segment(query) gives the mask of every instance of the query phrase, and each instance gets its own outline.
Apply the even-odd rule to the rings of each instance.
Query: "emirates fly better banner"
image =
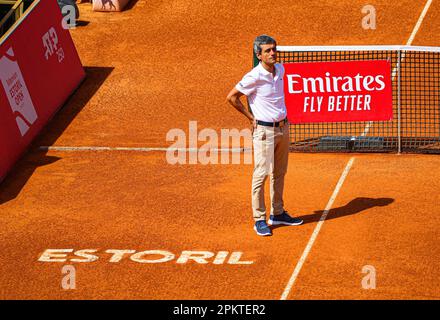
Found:
[[[384,60],[376,60],[374,61],[319,62],[284,64],[285,70],[284,88],[286,104],[289,122],[295,124],[303,123],[324,122],[371,121],[385,121],[392,120],[393,112],[391,74],[391,62]]]

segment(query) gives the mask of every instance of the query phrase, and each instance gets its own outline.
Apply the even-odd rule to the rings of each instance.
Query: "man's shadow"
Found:
[[[339,218],[360,213],[360,212],[365,211],[374,207],[379,207],[386,206],[394,202],[394,199],[390,198],[373,198],[359,197],[352,200],[344,206],[339,207],[330,209],[326,218],[326,220],[330,220]],[[325,210],[318,210],[313,214],[301,216],[297,217],[304,221],[303,225],[304,224],[318,222]],[[282,227],[282,225],[272,227],[274,229],[278,227]]]
[[[0,184],[0,205],[16,198],[36,169],[36,168],[52,164],[62,159],[56,156],[48,156],[46,151],[39,148],[42,145],[51,147],[55,142],[103,84],[113,70],[113,67],[84,67],[86,75],[85,79],[69,98],[61,108],[33,141],[25,153],[20,158],[6,177]]]

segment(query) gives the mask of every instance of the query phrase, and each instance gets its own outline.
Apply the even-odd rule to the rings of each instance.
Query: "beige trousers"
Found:
[[[290,140],[289,135],[289,125],[287,121],[283,127],[271,127],[259,125],[255,129],[253,133],[254,163],[254,168],[252,182],[252,201],[253,217],[255,221],[266,219],[266,209],[264,199],[264,185],[268,175],[270,178],[271,215],[277,215],[283,213],[284,209],[283,196],[284,182],[284,178],[287,171]]]

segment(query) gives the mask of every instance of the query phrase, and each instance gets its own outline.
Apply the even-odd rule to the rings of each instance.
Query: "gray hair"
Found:
[[[271,37],[267,35],[263,34],[256,37],[256,38],[254,41],[253,48],[255,55],[261,54],[262,51],[261,46],[263,44],[275,44],[276,46],[276,40]]]

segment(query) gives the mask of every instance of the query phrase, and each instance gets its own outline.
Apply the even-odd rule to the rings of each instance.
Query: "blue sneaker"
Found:
[[[267,221],[262,220],[260,221],[256,221],[255,226],[254,224],[254,229],[258,235],[263,236],[271,236],[272,234],[272,233],[269,227],[266,222]]]
[[[282,214],[278,215],[270,215],[269,222],[270,225],[291,225],[289,226],[297,225],[301,225],[303,222],[303,220],[289,216],[289,214],[285,210]]]

